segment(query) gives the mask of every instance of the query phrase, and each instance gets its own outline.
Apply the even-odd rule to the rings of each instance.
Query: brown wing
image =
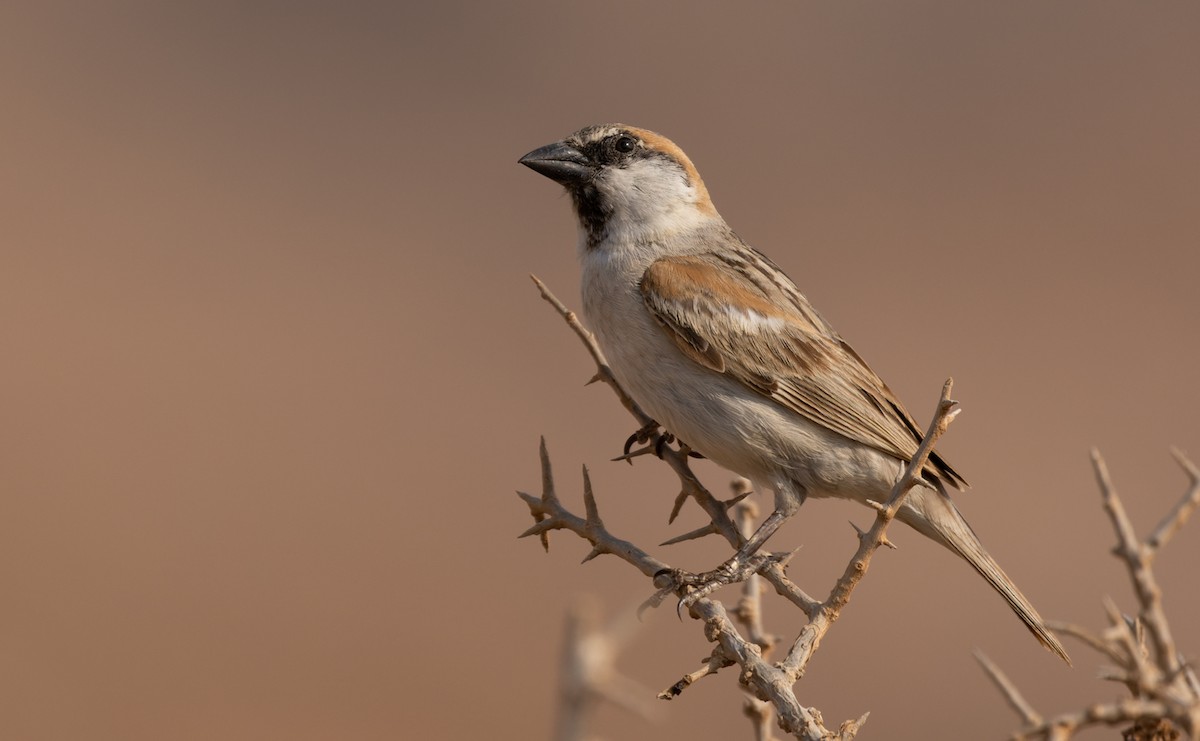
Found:
[[[710,254],[659,259],[649,267],[639,285],[645,304],[685,355],[707,368],[726,374],[790,410],[841,435],[907,461],[915,455],[922,432],[889,388],[813,309],[792,285],[762,279],[776,271],[754,271],[759,256],[751,251],[743,261]],[[958,489],[967,483],[935,453],[926,471]]]

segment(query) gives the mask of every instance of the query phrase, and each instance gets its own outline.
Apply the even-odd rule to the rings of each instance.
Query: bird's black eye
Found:
[[[636,141],[632,138],[628,136],[620,136],[615,143],[615,148],[617,152],[627,154],[633,151],[636,146]]]

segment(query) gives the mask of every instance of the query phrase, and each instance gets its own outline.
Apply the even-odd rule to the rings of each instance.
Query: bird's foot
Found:
[[[633,458],[643,455],[652,454],[661,459],[664,447],[676,441],[676,437],[671,433],[665,430],[661,430],[661,425],[656,421],[652,420],[629,436],[623,447],[623,454],[612,460],[617,461],[624,460],[632,464]],[[700,458],[704,456],[692,450],[683,441],[679,441],[680,450],[685,452],[689,457]],[[646,446],[635,450],[632,450],[635,443]]]
[[[785,559],[788,554],[759,553],[745,558],[736,555],[714,570],[697,574],[677,569],[662,571],[655,575],[656,584],[676,593],[683,593],[677,605],[677,614],[681,616],[683,611],[691,607],[721,587],[742,582],[769,564]]]

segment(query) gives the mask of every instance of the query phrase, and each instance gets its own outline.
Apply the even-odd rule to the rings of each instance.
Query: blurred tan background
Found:
[[[1169,445],[1199,456],[1200,6],[1187,2],[570,3],[9,3],[0,8],[0,348],[0,737],[8,739],[545,739],[551,730],[562,614],[578,594],[598,594],[612,614],[648,596],[648,583],[611,557],[578,566],[587,547],[569,534],[553,538],[551,555],[515,536],[531,522],[514,489],[538,490],[537,436],[547,435],[564,498],[579,506],[579,465],[588,464],[613,531],[648,547],[701,522],[694,507],[668,527],[673,481],[663,465],[608,463],[634,425],[605,388],[585,386],[591,362],[526,278],[535,272],[577,306],[574,217],[556,185],[515,164],[518,156],[590,122],[623,121],[662,131],[690,152],[725,218],[750,242],[774,258],[924,421],[949,374],[965,410],[941,448],[975,486],[957,500],[988,546],[1046,616],[1100,626],[1103,594],[1133,604],[1089,470],[1088,448],[1100,446],[1142,532],[1184,491]],[[1094,679],[1098,659],[1073,641],[1074,671],[1052,659],[965,564],[897,527],[898,552],[884,552],[799,685],[799,697],[834,721],[873,711],[863,738],[999,738],[1018,724],[970,657],[974,646],[994,656],[1046,714],[1121,694]],[[657,728],[606,710],[594,730],[605,738],[750,738],[732,671],[687,690]],[[867,523],[867,510],[814,501],[771,544],[803,548],[791,572],[812,593],[825,592],[855,546],[847,518]],[[709,653],[699,630],[665,609],[651,615],[620,668],[657,692]],[[1157,565],[1181,646],[1200,655],[1200,525],[1192,523]],[[684,568],[712,568],[726,553],[716,542],[655,551]],[[768,628],[794,636],[798,615],[768,601]],[[706,482],[721,492],[730,475],[701,465]]]

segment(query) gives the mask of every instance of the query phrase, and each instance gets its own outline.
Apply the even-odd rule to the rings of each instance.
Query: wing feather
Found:
[[[648,268],[639,285],[646,306],[683,353],[698,364],[733,377],[749,389],[834,432],[907,461],[915,455],[921,436],[918,426],[892,392],[851,347],[841,339],[786,278],[752,250],[742,260],[712,253],[659,259]],[[927,472],[960,489],[967,483],[937,455],[931,456]]]

